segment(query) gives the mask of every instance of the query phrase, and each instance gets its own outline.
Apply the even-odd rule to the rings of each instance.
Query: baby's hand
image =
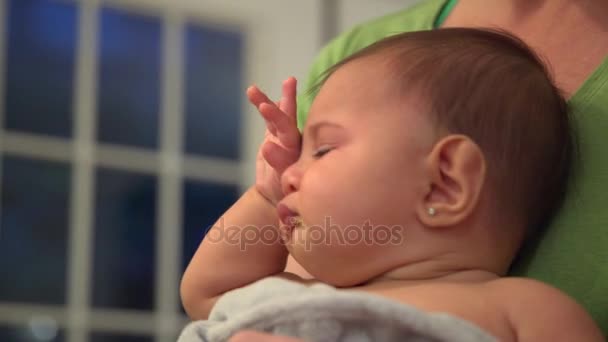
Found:
[[[256,159],[256,189],[275,206],[284,197],[280,180],[282,173],[299,158],[301,146],[300,134],[297,128],[296,109],[296,78],[290,77],[283,83],[281,100],[274,104],[257,86],[252,86],[247,89],[247,96],[249,100],[258,110],[266,122],[266,130],[264,140],[260,146]]]

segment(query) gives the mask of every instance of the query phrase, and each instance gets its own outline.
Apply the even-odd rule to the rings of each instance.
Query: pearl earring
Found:
[[[428,211],[429,216],[434,216],[436,215],[436,211],[435,208],[431,207],[430,208],[429,206]]]

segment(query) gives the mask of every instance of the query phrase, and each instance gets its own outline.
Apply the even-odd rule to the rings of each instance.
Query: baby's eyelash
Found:
[[[323,156],[327,153],[330,152],[333,148],[330,146],[326,145],[320,147],[313,152],[313,158],[319,158]]]

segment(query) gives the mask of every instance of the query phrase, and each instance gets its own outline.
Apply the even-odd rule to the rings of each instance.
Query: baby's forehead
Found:
[[[383,141],[410,142],[414,139],[422,145],[429,146],[433,144],[439,134],[430,115],[418,105],[416,101],[402,102],[396,102],[391,105],[388,101],[384,101],[382,107],[374,106],[363,108],[356,106],[347,108],[338,106],[326,111],[317,109],[311,112],[303,130],[304,140],[313,139],[320,136],[333,138],[347,136],[352,138],[370,136],[383,139]],[[355,108],[352,112],[349,108]]]
[[[390,76],[391,72],[385,72],[386,67],[382,63],[367,57],[363,57],[351,61],[332,70],[319,87],[315,98],[312,103],[310,116],[315,115],[316,109],[324,110],[328,108],[339,107],[353,107],[370,105],[390,100],[395,78]]]

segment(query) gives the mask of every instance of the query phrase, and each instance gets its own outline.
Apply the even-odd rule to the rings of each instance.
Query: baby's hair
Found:
[[[374,55],[384,57],[390,71],[389,81],[395,82],[400,93],[420,95],[438,130],[470,137],[482,150],[487,161],[488,173],[487,184],[496,190],[496,209],[503,213],[524,219],[529,233],[545,226],[562,204],[566,192],[575,153],[575,141],[565,99],[553,82],[547,68],[540,59],[523,41],[504,31],[484,29],[458,28],[448,28],[436,30],[402,33],[384,39],[350,56],[327,71],[312,92],[316,93],[333,72],[350,61]]]

